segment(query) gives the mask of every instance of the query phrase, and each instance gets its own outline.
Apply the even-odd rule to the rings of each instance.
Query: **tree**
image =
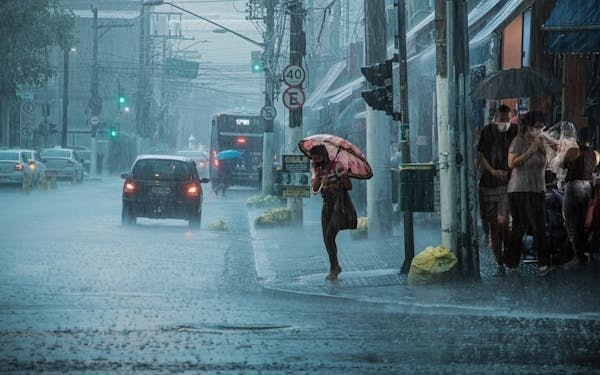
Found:
[[[0,5],[0,51],[4,51],[0,55],[0,97],[15,97],[19,91],[19,85],[42,86],[56,73],[56,67],[51,66],[48,60],[48,49],[54,46],[62,48],[70,48],[74,43],[75,16],[71,11],[60,8],[58,0],[1,0]]]

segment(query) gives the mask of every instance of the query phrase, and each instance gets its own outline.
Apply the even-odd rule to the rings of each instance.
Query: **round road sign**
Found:
[[[306,76],[305,71],[301,66],[295,65],[288,65],[283,72],[283,79],[285,83],[289,86],[300,86],[304,81]]]
[[[303,90],[297,87],[288,87],[284,92],[282,96],[283,102],[288,109],[293,110],[301,108],[305,101],[305,96]]]
[[[21,128],[21,135],[25,137],[31,137],[33,134],[33,127],[29,125],[26,125]]]
[[[35,107],[33,103],[28,101],[22,104],[22,111],[26,113],[31,113],[33,112]]]
[[[268,121],[272,120],[276,117],[277,113],[276,109],[272,106],[268,105],[264,105],[266,106],[263,106],[260,112],[261,116],[263,119]]]
[[[93,125],[98,125],[100,120],[98,116],[92,116],[90,119],[90,123]]]

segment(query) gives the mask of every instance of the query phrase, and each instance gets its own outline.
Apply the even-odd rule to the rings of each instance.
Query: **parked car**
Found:
[[[26,149],[21,150],[26,156],[28,161],[29,167],[32,172],[32,181],[33,185],[38,186],[42,180],[46,178],[47,167],[45,163],[41,159],[40,155],[36,150]]]
[[[0,152],[0,184],[22,184],[24,176],[27,176],[30,182],[30,187],[40,183],[40,173],[45,173],[45,166],[40,162],[30,159],[30,155],[36,155],[36,152],[32,150],[20,149],[2,149]]]
[[[208,178],[209,174],[209,170],[210,162],[209,154],[205,151],[191,150],[180,150],[176,152],[176,155],[191,158],[196,164],[199,176]]]
[[[43,162],[46,163],[48,174],[52,173],[56,173],[58,179],[74,179],[80,182],[83,180],[84,171],[83,162],[83,158],[74,150],[58,146],[53,148],[42,149],[40,152],[40,156]]]
[[[203,194],[201,184],[209,182],[208,178],[200,178],[193,160],[189,158],[178,156],[156,155],[141,155],[136,158],[129,173],[122,174],[121,178],[125,179],[122,191],[122,224],[126,226],[135,224],[138,217],[142,217],[158,219],[180,219],[187,220],[190,228],[199,228],[201,221]]]
[[[90,170],[91,160],[91,153],[90,149],[84,146],[79,146],[75,145],[71,147],[73,148],[81,158],[83,161],[83,165],[85,173],[89,174]]]

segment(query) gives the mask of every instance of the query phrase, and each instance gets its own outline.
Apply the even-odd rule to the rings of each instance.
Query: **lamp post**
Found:
[[[77,50],[73,47],[68,47],[64,46],[63,49],[63,88],[62,111],[62,123],[61,146],[63,148],[67,147],[68,118],[69,84],[69,63],[70,53]]]

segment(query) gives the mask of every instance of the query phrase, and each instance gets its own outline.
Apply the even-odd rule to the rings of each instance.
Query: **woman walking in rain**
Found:
[[[335,281],[342,270],[339,264],[337,253],[336,237],[339,231],[343,229],[347,229],[356,228],[356,214],[348,193],[352,186],[347,170],[339,163],[330,160],[326,147],[322,145],[316,145],[310,149],[310,157],[312,162],[313,172],[313,176],[311,184],[313,193],[321,193],[323,200],[323,206],[321,214],[321,218],[323,238],[329,259],[330,267],[329,273],[326,277],[327,281]]]

